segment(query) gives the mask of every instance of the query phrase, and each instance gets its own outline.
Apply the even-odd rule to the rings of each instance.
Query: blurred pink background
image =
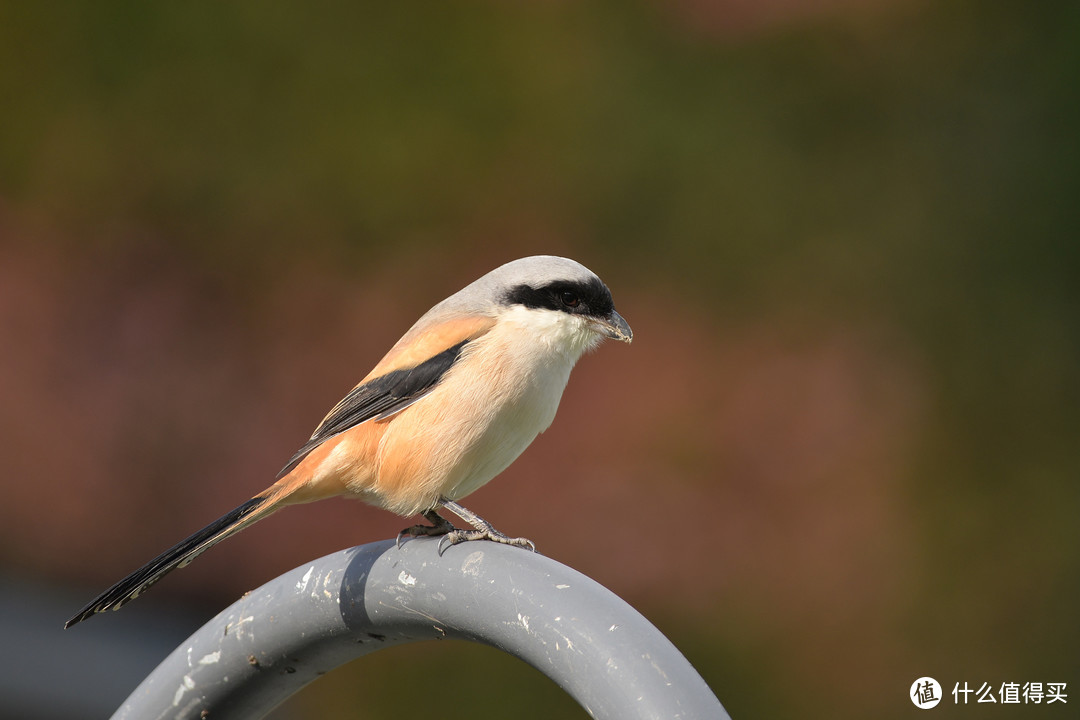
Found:
[[[318,422],[426,308],[500,263],[532,253],[567,254],[600,274],[636,333],[633,346],[606,344],[579,362],[554,425],[508,471],[465,503],[507,533],[532,537],[542,552],[595,578],[639,608],[686,653],[734,717],[903,717],[917,710],[905,697],[915,677],[971,683],[1075,680],[1080,569],[1076,439],[1080,426],[1077,219],[1077,12],[1007,3],[831,3],[474,3],[381,7],[151,7],[115,2],[58,11],[28,6],[0,12],[0,93],[14,100],[0,122],[0,450],[5,465],[0,516],[0,596],[26,591],[59,613],[31,644],[87,653],[77,675],[120,636],[129,610],[53,635],[85,599],[266,486]],[[273,717],[395,717],[416,672],[446,712],[549,717],[582,712],[535,672],[493,651],[454,645],[390,650],[338,671],[289,701]],[[211,551],[129,608],[160,635],[160,653],[244,592],[315,556],[394,535],[408,520],[347,500],[290,508]],[[86,716],[109,712],[154,664],[148,660]],[[27,701],[17,683],[0,688],[0,715]],[[995,706],[1004,717],[1056,709]],[[949,694],[937,711],[963,715]],[[72,716],[34,703],[41,718]]]

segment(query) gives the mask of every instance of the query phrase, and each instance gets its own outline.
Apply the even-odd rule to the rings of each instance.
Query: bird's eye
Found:
[[[565,291],[561,295],[561,301],[566,307],[575,308],[580,304],[580,299],[573,292]]]

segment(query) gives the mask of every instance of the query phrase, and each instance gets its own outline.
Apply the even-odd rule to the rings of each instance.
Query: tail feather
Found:
[[[185,566],[202,552],[268,514],[278,507],[277,503],[269,502],[269,498],[259,496],[247,501],[204,528],[166,551],[109,588],[89,603],[64,624],[67,629],[96,613],[118,609],[139,595],[174,569]]]

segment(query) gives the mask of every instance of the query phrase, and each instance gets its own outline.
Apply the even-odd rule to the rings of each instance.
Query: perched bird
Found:
[[[508,537],[456,502],[482,486],[509,466],[552,422],[571,370],[581,355],[607,337],[630,343],[633,331],[615,309],[610,291],[594,273],[572,259],[536,255],[500,266],[431,308],[390,350],[372,371],[327,414],[309,439],[285,465],[274,484],[110,587],[67,621],[67,628],[99,612],[120,608],[175,568],[183,567],[208,548],[283,507],[340,495],[354,497],[404,516],[420,514],[432,525],[417,525],[403,530],[400,536],[442,535],[439,549],[464,541],[483,539],[533,549],[531,540]],[[436,511],[443,507],[470,524],[473,529],[457,529]]]

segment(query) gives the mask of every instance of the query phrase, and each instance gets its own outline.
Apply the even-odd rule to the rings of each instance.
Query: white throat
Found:
[[[451,371],[445,386],[464,402],[478,404],[471,416],[483,419],[471,427],[475,434],[466,441],[476,464],[466,463],[461,474],[443,492],[452,499],[465,496],[505,469],[537,436],[551,425],[573,366],[583,353],[601,340],[584,318],[560,312],[515,306],[503,312],[494,328],[465,348],[468,358],[461,363],[486,368],[489,374],[472,376],[467,380]]]

